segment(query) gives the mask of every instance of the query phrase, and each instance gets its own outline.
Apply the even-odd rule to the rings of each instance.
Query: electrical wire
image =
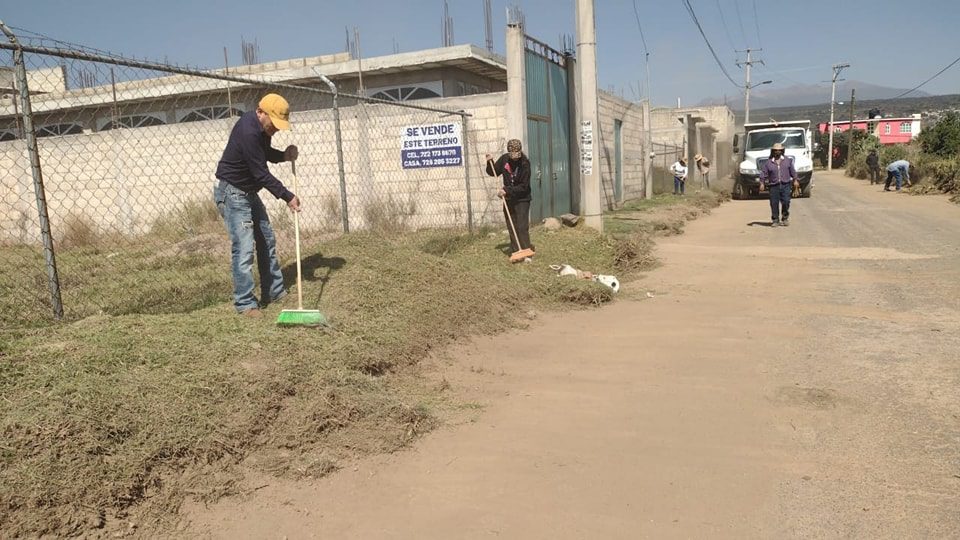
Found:
[[[897,99],[911,93],[920,88],[940,75],[959,62],[960,62],[960,57],[959,57],[942,69],[934,75],[926,80],[915,87],[891,99]]]
[[[644,57],[648,75],[647,80],[647,86],[646,90],[648,98],[649,99],[652,90],[649,87],[649,59],[650,53],[649,53],[642,28],[637,1],[633,0],[632,2],[635,16],[642,43],[644,48]]]
[[[721,22],[724,29],[725,34],[728,40],[731,50],[736,50],[737,47],[733,44],[731,34],[730,34],[720,2],[720,0],[716,0],[717,8],[719,12]]]
[[[734,0],[734,3],[742,38],[744,39],[745,48],[749,48],[749,43],[746,37],[743,25],[743,21],[740,10],[738,0]]]
[[[644,49],[645,56],[649,56],[649,54],[642,27],[640,19],[639,12],[636,0],[633,0],[633,7],[636,20],[638,28],[641,38]]]
[[[707,46],[721,71],[731,83],[734,86],[740,90],[741,86],[732,78],[720,60],[708,38],[705,34],[700,22],[696,15],[695,11],[689,0],[682,0],[682,2],[686,8],[691,18],[698,29]]]
[[[762,48],[762,41],[760,35],[760,28],[758,15],[757,8],[757,4],[756,0],[753,0],[753,8],[755,25],[758,41],[759,48],[763,49]]]

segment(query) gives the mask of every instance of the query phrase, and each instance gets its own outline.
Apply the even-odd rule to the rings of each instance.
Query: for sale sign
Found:
[[[454,122],[448,123],[404,126],[401,138],[401,150],[402,168],[407,169],[458,166],[462,166],[462,124]]]

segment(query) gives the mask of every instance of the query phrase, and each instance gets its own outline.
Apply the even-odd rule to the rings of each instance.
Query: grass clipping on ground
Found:
[[[320,477],[357,454],[395,451],[436,424],[434,411],[448,402],[443,387],[419,374],[416,363],[432,350],[470,334],[493,334],[513,327],[528,309],[601,304],[613,296],[603,285],[555,276],[547,265],[566,263],[594,272],[617,274],[622,280],[654,263],[648,229],[621,227],[615,234],[602,236],[584,228],[532,231],[538,254],[536,263],[508,265],[503,230],[484,229],[473,235],[455,231],[432,231],[389,237],[358,233],[321,245],[304,246],[305,305],[321,309],[333,323],[334,329],[278,328],[273,321],[293,295],[258,320],[238,317],[223,299],[230,289],[218,291],[205,307],[196,308],[194,275],[214,283],[213,275],[229,273],[219,258],[192,259],[192,272],[172,271],[150,291],[163,305],[160,309],[136,294],[112,300],[116,313],[96,315],[61,326],[28,325],[0,331],[0,528],[9,536],[86,534],[136,511],[146,516],[171,516],[187,496],[206,501],[238,491],[240,464],[274,474],[298,477]],[[126,282],[146,281],[166,259],[144,261],[145,276],[124,276]],[[672,200],[657,209],[689,205]],[[178,257],[168,261],[182,270]]]

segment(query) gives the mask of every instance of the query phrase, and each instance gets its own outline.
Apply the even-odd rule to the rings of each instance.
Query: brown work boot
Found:
[[[262,315],[261,311],[257,308],[254,308],[241,312],[242,316],[250,318],[260,318]]]

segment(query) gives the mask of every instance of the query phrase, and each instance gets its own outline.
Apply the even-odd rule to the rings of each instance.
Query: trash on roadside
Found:
[[[558,276],[571,276],[579,279],[593,281],[604,285],[612,289],[614,293],[619,292],[620,286],[619,280],[616,276],[599,274],[594,274],[591,272],[579,270],[567,264],[560,265],[550,265],[550,268],[556,272]]]

